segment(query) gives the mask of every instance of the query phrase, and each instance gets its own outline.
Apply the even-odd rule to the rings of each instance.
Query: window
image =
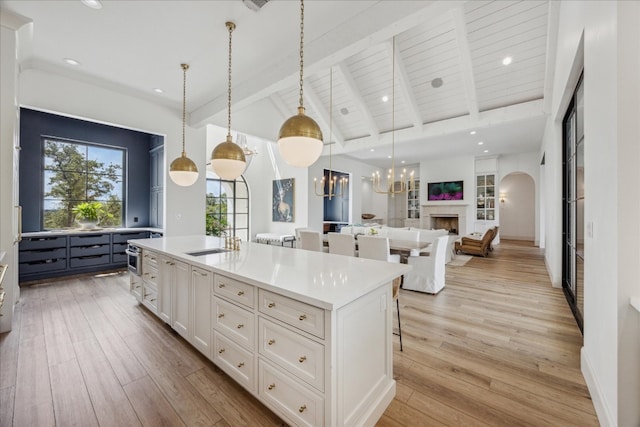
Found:
[[[111,147],[58,139],[44,138],[43,143],[43,198],[42,221],[43,229],[57,229],[75,227],[73,208],[82,202],[95,201],[101,202],[106,213],[99,223],[103,226],[122,226],[123,210],[125,150]]]
[[[206,235],[221,236],[225,230],[230,229],[232,236],[240,237],[242,241],[248,241],[250,236],[249,231],[249,200],[248,187],[245,180],[242,176],[234,181],[223,180],[213,173],[207,170],[206,221]]]

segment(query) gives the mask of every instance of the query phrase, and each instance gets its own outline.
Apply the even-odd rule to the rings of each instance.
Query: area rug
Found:
[[[469,255],[456,254],[454,259],[447,264],[449,266],[463,266],[473,257]]]

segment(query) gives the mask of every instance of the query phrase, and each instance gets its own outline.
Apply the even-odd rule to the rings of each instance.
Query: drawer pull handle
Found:
[[[151,302],[155,302],[156,300],[156,298],[148,300]]]
[[[222,313],[218,315],[218,318],[223,318],[225,316],[224,313]]]
[[[239,296],[243,296],[245,293],[244,291],[240,291],[236,294]]]
[[[225,350],[226,349],[222,348],[218,350],[218,353],[221,354],[225,352]]]
[[[240,329],[244,327],[244,324],[238,324],[237,327],[237,329]]]
[[[268,304],[268,308],[273,308],[275,307],[275,303],[273,302],[272,302]]]
[[[299,359],[299,363],[302,363],[306,361],[307,357],[305,356],[301,356]]]
[[[270,345],[270,346],[274,344],[275,344],[276,340],[275,342],[275,339],[271,339],[268,341],[268,345]]]
[[[244,362],[240,362],[237,366],[238,368],[242,368],[244,366]]]
[[[304,405],[300,406],[299,411],[301,413],[302,413],[307,409],[306,406],[307,405],[302,404]]]
[[[299,316],[299,320],[302,321],[306,319],[307,318],[306,314],[303,314]]]
[[[155,279],[157,277],[155,276],[150,276],[151,279]]]
[[[165,264],[173,266],[174,264],[175,266],[175,263],[170,261],[165,261]]]
[[[217,286],[220,288],[224,288],[225,286],[225,284],[223,283],[221,283]]]
[[[275,384],[273,383],[268,386],[268,390],[271,390],[275,388]]]

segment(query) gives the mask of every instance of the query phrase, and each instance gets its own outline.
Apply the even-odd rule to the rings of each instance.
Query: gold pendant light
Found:
[[[330,124],[329,151],[329,162],[328,185],[328,193],[325,193],[325,178],[324,174],[320,181],[320,185],[321,191],[318,190],[318,182],[316,178],[314,178],[314,188],[316,196],[326,197],[330,200],[335,197],[342,197],[345,188],[348,183],[348,178],[342,176],[338,182],[337,176],[333,176],[332,165],[332,108],[333,70],[331,66],[330,75],[330,89],[329,108]]]
[[[182,126],[182,155],[171,162],[169,172],[170,177],[174,183],[180,186],[190,186],[196,182],[198,178],[198,169],[195,163],[186,156],[185,145],[185,133],[186,111],[186,72],[189,68],[189,64],[181,64],[183,71],[183,91]]]
[[[225,23],[229,33],[228,81],[228,133],[225,141],[217,145],[213,151],[211,157],[211,163],[215,173],[222,179],[233,180],[237,178],[244,172],[246,165],[246,160],[244,152],[241,147],[233,142],[231,134],[231,72],[232,50],[232,33],[237,26],[232,22]]]
[[[320,156],[322,152],[323,142],[323,138],[321,130],[317,123],[311,118],[305,115],[305,109],[303,103],[303,70],[304,10],[304,0],[301,0],[300,45],[300,78],[299,101],[298,114],[291,117],[284,122],[279,131],[278,147],[281,155],[288,164],[297,167],[307,167],[314,163]]]
[[[397,194],[405,193],[408,191],[412,191],[415,189],[414,174],[413,170],[408,177],[406,174],[406,168],[400,175],[399,184],[397,189],[395,185],[395,178],[396,174],[395,167],[395,56],[396,43],[394,35],[393,40],[392,69],[392,157],[392,167],[389,169],[387,177],[387,185],[383,191],[380,186],[380,174],[377,172],[372,174],[373,188],[376,193],[381,194],[387,194],[393,197]]]

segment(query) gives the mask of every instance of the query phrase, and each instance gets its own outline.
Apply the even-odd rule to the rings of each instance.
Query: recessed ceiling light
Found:
[[[512,58],[511,56],[507,56],[502,60],[502,64],[506,66],[511,64],[513,59]]]
[[[389,154],[388,159],[391,159],[393,157],[390,155]]]
[[[488,153],[490,151],[486,149],[485,151],[484,149],[484,153]]]
[[[434,78],[431,82],[432,87],[435,88],[440,88],[443,84],[443,79],[438,77],[439,78]]]
[[[340,109],[341,114],[346,115],[350,114],[349,113],[349,110],[345,107],[344,107]]]
[[[384,102],[388,102],[389,99],[387,95],[383,95],[385,96],[382,96],[382,101]]]
[[[153,90],[154,92],[159,93],[159,94],[165,92],[162,89],[158,88],[154,88]]]
[[[483,145],[484,144],[483,141],[479,141],[478,144],[479,145]]]
[[[64,58],[63,61],[68,64],[70,65],[77,66],[81,63],[73,59],[69,58]]]
[[[93,9],[101,9],[102,7],[102,5],[100,1],[98,0],[81,0],[82,3],[88,7],[92,8]]]
[[[474,130],[472,131],[470,131],[470,135],[475,135],[476,133],[476,131]]]
[[[405,164],[406,163],[403,159],[401,162],[401,164]]]
[[[374,152],[375,150],[376,149],[372,148],[371,147],[370,152]]]

